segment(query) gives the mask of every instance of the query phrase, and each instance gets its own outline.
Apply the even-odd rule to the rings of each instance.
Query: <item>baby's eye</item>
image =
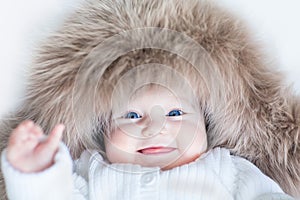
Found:
[[[172,110],[165,116],[171,116],[171,117],[175,116],[179,116],[183,114],[183,111],[179,110]]]
[[[134,119],[139,118],[141,118],[141,116],[135,112],[127,112],[129,113],[125,114],[124,118]]]

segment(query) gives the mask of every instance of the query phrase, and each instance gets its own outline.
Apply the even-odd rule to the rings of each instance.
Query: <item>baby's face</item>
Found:
[[[164,170],[173,168],[193,161],[206,151],[207,147],[207,137],[203,117],[198,107],[193,105],[189,96],[183,96],[184,92],[175,95],[166,88],[159,86],[145,88],[135,94],[127,104],[126,103],[113,110],[114,129],[109,138],[105,138],[105,147],[108,160],[112,163],[130,163],[148,167],[154,167],[158,166]]]

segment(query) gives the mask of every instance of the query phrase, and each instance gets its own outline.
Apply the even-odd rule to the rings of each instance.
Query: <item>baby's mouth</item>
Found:
[[[137,152],[143,154],[147,155],[160,154],[169,153],[175,150],[176,148],[171,147],[157,146],[158,147],[154,146],[153,147],[149,147],[137,150]]]

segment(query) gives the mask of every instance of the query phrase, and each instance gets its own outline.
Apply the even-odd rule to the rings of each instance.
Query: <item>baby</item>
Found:
[[[267,66],[259,47],[251,39],[251,35],[240,21],[209,1],[203,0],[153,0],[149,1],[131,0],[112,0],[108,1],[88,0],[67,19],[58,31],[42,44],[32,68],[24,101],[17,111],[1,124],[0,145],[1,154],[0,199],[23,200],[144,199],[291,199],[281,188],[293,195],[299,194],[299,170],[298,113],[282,88],[280,76]]]
[[[204,114],[191,85],[186,84],[172,73],[169,80],[177,80],[180,84],[171,85],[163,84],[168,81],[146,83],[129,93],[133,87],[128,88],[124,83],[114,89],[115,93],[112,97],[111,118],[111,127],[106,130],[111,132],[104,135],[104,153],[100,153],[94,150],[85,150],[79,159],[75,161],[73,170],[70,156],[66,147],[60,141],[65,127],[61,124],[56,125],[46,138],[40,127],[31,121],[24,121],[12,132],[7,148],[2,154],[2,169],[5,178],[7,193],[10,199],[116,199],[258,199],[291,199],[288,195],[284,194],[280,187],[251,163],[243,158],[232,156],[228,150],[221,148],[207,150],[207,138]],[[137,73],[140,77],[144,73]],[[164,74],[162,69],[160,74]]]

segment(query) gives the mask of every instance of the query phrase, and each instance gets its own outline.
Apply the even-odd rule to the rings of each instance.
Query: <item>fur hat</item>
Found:
[[[251,36],[250,32],[241,21],[209,0],[150,0],[88,0],[67,19],[60,29],[42,44],[31,69],[25,100],[16,112],[0,124],[0,150],[5,149],[11,131],[23,120],[31,119],[40,125],[48,133],[59,121],[67,125],[63,140],[70,149],[73,158],[77,158],[85,148],[97,148],[102,141],[95,133],[103,134],[107,123],[105,116],[107,106],[103,98],[113,85],[107,83],[115,80],[128,70],[127,67],[155,62],[175,66],[179,63],[185,64],[186,68],[176,70],[183,74],[188,70],[190,79],[197,72],[201,78],[194,76],[194,83],[199,83],[198,94],[202,91],[201,107],[203,107],[206,120],[209,148],[221,146],[229,149],[234,154],[245,158],[252,162],[266,174],[276,181],[291,196],[300,196],[300,148],[299,127],[300,107],[299,100],[285,87],[280,74],[270,66],[259,46]],[[6,200],[3,177],[0,181],[1,186],[0,197]],[[95,94],[95,89],[99,89],[99,96]]]

